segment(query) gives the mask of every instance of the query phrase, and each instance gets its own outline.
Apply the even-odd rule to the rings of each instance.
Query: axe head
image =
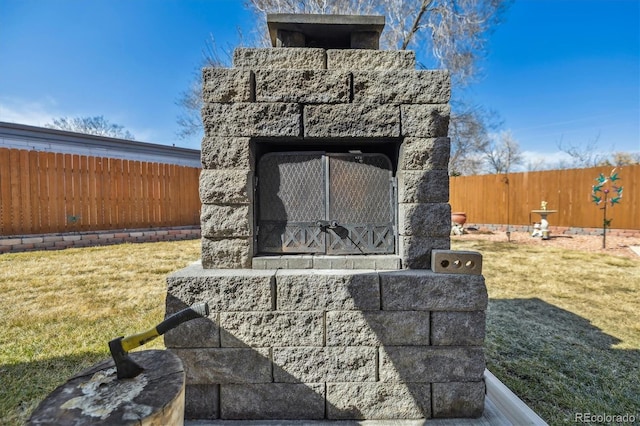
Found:
[[[110,341],[109,344],[110,351],[114,361],[117,371],[117,379],[126,379],[133,378],[139,375],[144,369],[131,359],[128,354],[124,349],[122,343],[123,337],[119,337]]]

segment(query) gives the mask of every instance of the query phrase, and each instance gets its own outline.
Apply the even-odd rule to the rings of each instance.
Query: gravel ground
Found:
[[[602,248],[603,240],[602,236],[578,235],[553,235],[547,240],[531,237],[530,233],[522,232],[511,232],[510,239],[512,243],[555,247],[599,253],[604,253],[616,256],[626,257],[640,260],[640,256],[630,249],[630,246],[640,246],[640,237],[629,237],[606,235],[606,249]],[[501,241],[508,242],[506,232],[497,231],[492,233],[485,231],[478,232],[471,231],[459,236],[451,236],[451,241],[480,240]]]

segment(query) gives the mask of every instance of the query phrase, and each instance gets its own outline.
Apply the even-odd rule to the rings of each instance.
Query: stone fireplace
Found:
[[[484,336],[487,296],[478,253],[449,252],[450,208],[448,203],[449,115],[450,78],[446,71],[416,70],[413,51],[377,51],[383,16],[269,15],[268,22],[273,48],[236,48],[232,68],[203,69],[203,124],[201,193],[202,262],[168,276],[167,316],[189,304],[206,300],[212,309],[209,318],[192,321],[165,335],[165,345],[183,359],[187,376],[186,418],[216,419],[409,419],[481,416],[484,405]]]

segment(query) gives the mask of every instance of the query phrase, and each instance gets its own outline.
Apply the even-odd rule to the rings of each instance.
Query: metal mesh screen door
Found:
[[[322,153],[271,153],[263,156],[258,164],[258,195],[259,199],[258,246],[259,251],[265,253],[325,253],[325,238],[323,232],[315,223],[323,217],[326,207],[325,169]]]
[[[395,253],[395,198],[391,163],[384,154],[331,154],[302,152],[298,153],[269,153],[262,157],[258,165],[258,250],[262,253],[307,253],[350,254]]]

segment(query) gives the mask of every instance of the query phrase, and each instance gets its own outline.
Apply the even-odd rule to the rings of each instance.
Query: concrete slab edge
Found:
[[[532,410],[507,387],[488,370],[485,370],[484,376],[485,380],[486,390],[487,397],[492,401],[499,411],[515,425],[547,425],[547,423]]]
[[[426,425],[441,426],[453,426],[474,425],[479,426],[536,425],[547,425],[547,423],[532,410],[498,379],[489,371],[485,369],[484,376],[487,395],[485,413],[480,419],[433,419],[411,420],[372,420],[356,421],[300,420],[247,420],[243,421],[233,420],[185,420],[185,426],[324,426],[330,425],[335,426],[422,426]]]

